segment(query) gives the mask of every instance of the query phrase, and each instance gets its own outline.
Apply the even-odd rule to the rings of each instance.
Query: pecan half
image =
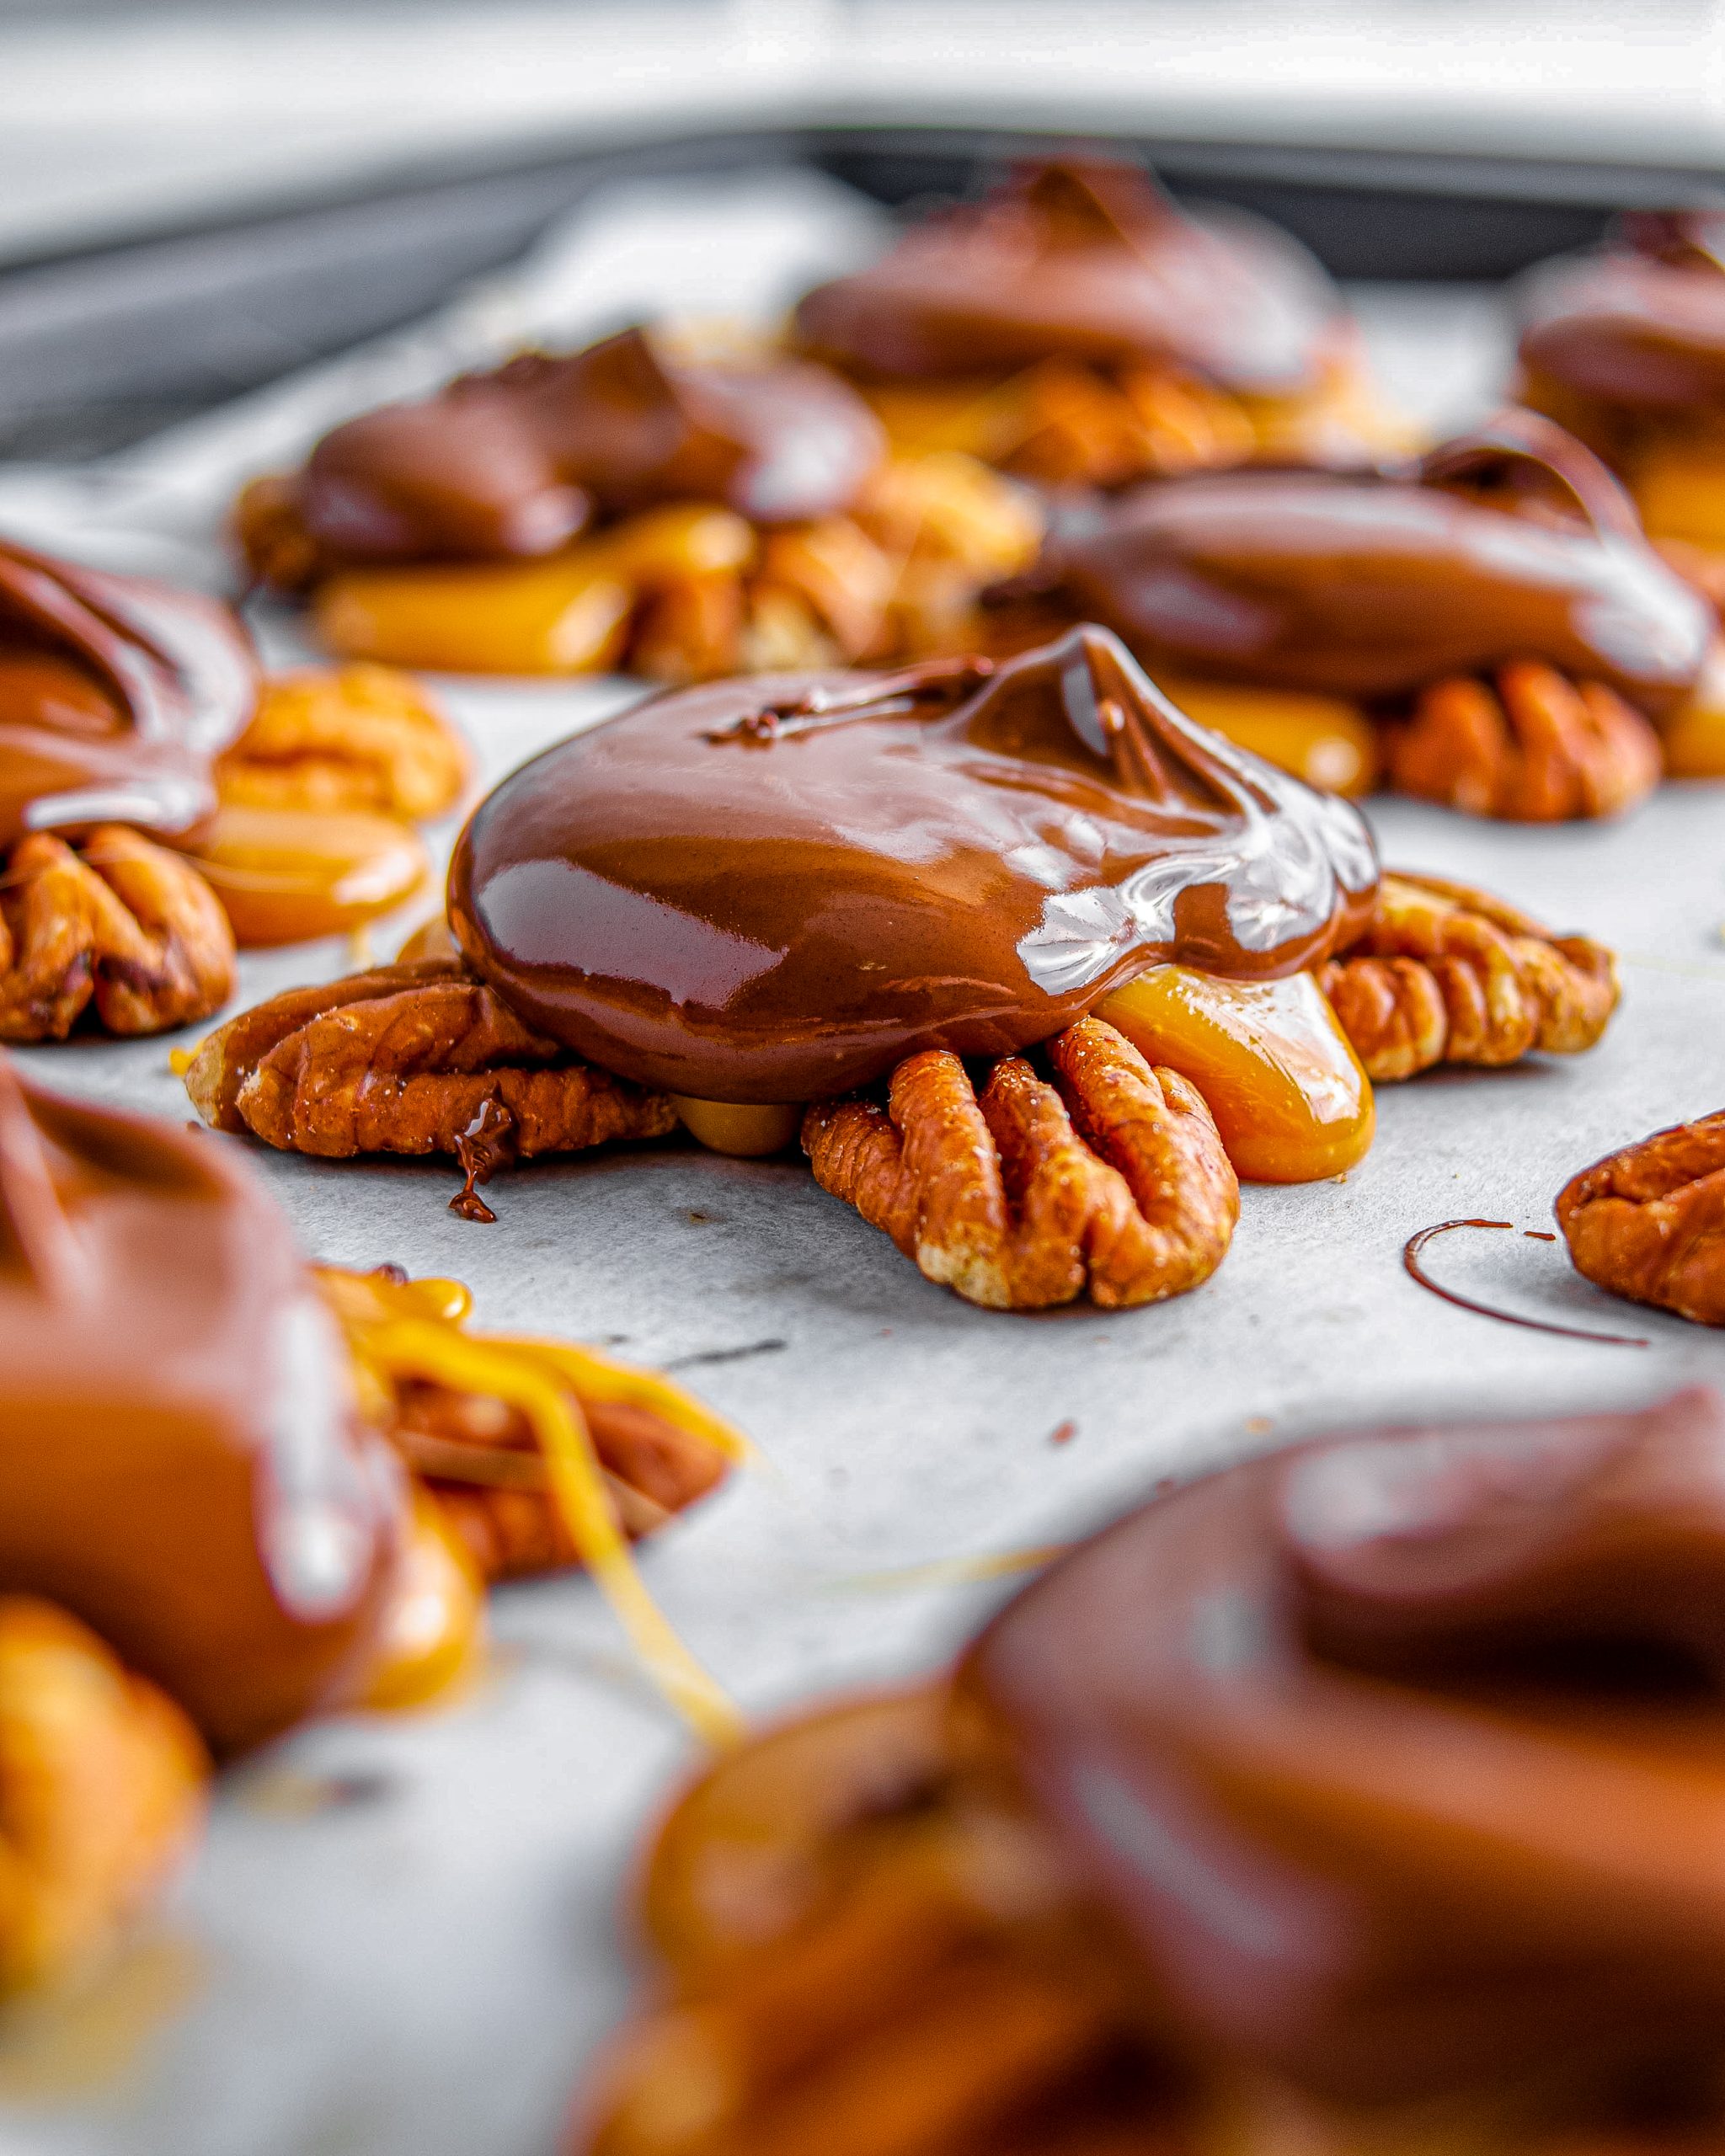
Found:
[[[183,1859],[200,1822],[210,1767],[199,1739],[178,1708],[151,1684],[123,1668],[100,1639],[63,1610],[31,1597],[0,1597],[0,1993],[42,1983],[74,1973],[107,1947]]]
[[[88,1007],[110,1033],[135,1036],[167,1030],[206,1018],[232,994],[235,983],[235,946],[227,916],[211,888],[188,862],[124,826],[103,826],[77,848],[47,833],[29,833],[13,847],[0,883],[0,1040],[23,1043],[65,1039]]]
[[[544,1451],[530,1416],[494,1389],[501,1369],[550,1385],[574,1403],[618,1527],[633,1540],[652,1532],[714,1486],[747,1448],[739,1435],[665,1377],[557,1342],[466,1332],[468,1296],[457,1283],[412,1281],[397,1267],[367,1273],[321,1266],[314,1277],[343,1328],[357,1366],[377,1388],[369,1409],[435,1501],[487,1582],[574,1566],[585,1557],[556,1496]],[[434,1375],[391,1354],[391,1327],[405,1319],[418,1326],[430,1322],[455,1347],[455,1374]]]
[[[488,1582],[576,1566],[581,1556],[553,1496],[537,1438],[521,1412],[495,1397],[409,1379],[398,1386],[393,1439],[444,1511]],[[621,1528],[633,1540],[654,1532],[723,1480],[728,1466],[724,1454],[648,1406],[594,1398],[572,1385]]]
[[[656,2004],[628,2026],[591,2079],[569,2156],[758,2156],[836,2148],[873,2156],[1111,2155],[1184,2145],[1164,2063],[1130,2052],[1130,2021],[1098,1967],[1059,1856],[1036,1826],[973,1785],[943,1739],[948,1703],[933,1690],[852,1700],[755,1736],[708,1769],[665,1821],[645,1870],[642,1914],[667,1977]]]
[[[1411,717],[1388,729],[1386,762],[1395,788],[1474,815],[1520,821],[1553,821],[1611,816],[1635,804],[1657,785],[1663,766],[1658,736],[1648,720],[1609,687],[1597,681],[1573,682],[1543,662],[1520,661],[1499,668],[1494,684],[1465,675],[1439,681],[1420,694]]]
[[[1725,1110],[1662,1131],[1602,1159],[1573,1178],[1556,1199],[1556,1216],[1578,1271],[1596,1284],[1626,1299],[1660,1306],[1703,1325],[1725,1326]]]
[[[248,1130],[275,1147],[338,1159],[370,1152],[455,1154],[488,1101],[508,1114],[519,1155],[580,1150],[614,1139],[662,1136],[676,1127],[670,1102],[583,1064],[560,1044],[533,1032],[455,960],[426,959],[379,968],[329,984],[290,991],[239,1015],[204,1042],[186,1075],[186,1088],[205,1123],[220,1130]]]
[[[1555,1054],[1578,1053],[1597,1043],[1615,1010],[1619,993],[1614,957],[1606,948],[1582,936],[1555,936],[1532,919],[1476,889],[1439,878],[1397,873],[1383,877],[1371,921],[1361,938],[1318,970],[1318,980],[1368,1073],[1376,1082],[1407,1078],[1440,1062],[1502,1066],[1535,1049]]]
[[[281,675],[265,684],[248,730],[216,762],[216,780],[224,802],[321,812],[369,808],[415,822],[439,816],[454,806],[467,781],[471,765],[464,744],[434,702],[407,675],[378,665],[357,662],[335,670],[309,670]]]
[[[802,1139],[819,1182],[887,1233],[925,1275],[985,1308],[1035,1309],[1071,1301],[1085,1289],[1103,1307],[1127,1306],[1176,1295],[1199,1284],[1222,1261],[1238,1214],[1238,1186],[1203,1097],[1177,1073],[1151,1067],[1113,1027],[1086,1018],[1048,1044],[1055,1084],[1044,1083],[1022,1056],[995,1065],[978,1097],[959,1059],[944,1049],[911,1056],[893,1072],[885,1109],[866,1099],[817,1103],[806,1113]]]

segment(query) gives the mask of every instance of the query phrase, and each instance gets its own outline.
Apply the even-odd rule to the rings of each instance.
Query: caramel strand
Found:
[[[1464,1310],[1511,1325],[1602,1344],[1617,1344],[1643,1348],[1651,1344],[1646,1337],[1609,1334],[1555,1323],[1502,1310],[1492,1305],[1466,1297],[1434,1280],[1423,1268],[1419,1259],[1426,1246],[1437,1236],[1460,1228],[1509,1230],[1514,1226],[1512,1222],[1473,1219],[1457,1219],[1430,1225],[1410,1235],[1403,1247],[1402,1260],[1405,1270],[1419,1285],[1442,1299]],[[1530,1230],[1541,1240],[1554,1240]]]
[[[687,1649],[649,1594],[629,1556],[625,1539],[616,1524],[588,1430],[577,1402],[547,1375],[497,1345],[455,1335],[432,1321],[400,1318],[367,1331],[361,1352],[392,1378],[415,1377],[500,1399],[523,1414],[542,1451],[553,1497],[585,1565],[665,1694],[703,1740],[716,1746],[734,1742],[741,1734],[741,1718],[732,1703]]]

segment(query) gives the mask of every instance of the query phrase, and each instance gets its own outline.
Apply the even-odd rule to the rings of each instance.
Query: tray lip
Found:
[[[1721,169],[1711,164],[1425,148],[1397,149],[1360,144],[1145,131],[1101,115],[1082,123],[1075,116],[1034,121],[967,120],[948,123],[906,117],[734,113],[713,123],[633,121],[615,130],[540,136],[514,146],[390,158],[371,169],[263,191],[226,212],[147,215],[109,237],[0,248],[0,286],[33,271],[115,263],[152,248],[273,230],[414,198],[565,176],[585,182],[569,197],[571,207],[589,188],[616,180],[718,168],[815,163],[846,152],[906,155],[945,152],[982,164],[1049,147],[1086,143],[1123,148],[1142,157],[1182,193],[1210,182],[1246,182],[1316,192],[1434,198],[1464,204],[1571,208],[1602,213],[1720,189]]]

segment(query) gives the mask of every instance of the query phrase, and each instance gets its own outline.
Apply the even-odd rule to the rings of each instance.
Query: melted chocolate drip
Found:
[[[1060,355],[1105,365],[1170,365],[1192,369],[1223,385],[1263,392],[1297,390],[1312,381],[1336,333],[1340,305],[1316,263],[1283,232],[1235,212],[1185,215],[1135,166],[1093,160],[1029,165],[990,200],[924,221],[871,268],[814,289],[797,307],[794,331],[804,349],[867,377],[917,379],[998,373]]]
[[[1539,1422],[1443,1424],[1333,1438],[1208,1477],[1134,1514],[1056,1566],[987,1629],[961,1671],[964,1722],[1021,1789],[1140,1972],[1143,2003],[1215,2063],[1355,2099],[1461,2099],[1485,2089],[1598,2090],[1672,2054],[1714,2057],[1725,1993],[1725,1900],[1717,1858],[1725,1780],[1725,1416],[1712,1393],[1691,1390],[1647,1410]]]
[[[91,1625],[129,1663],[178,1699],[218,1750],[232,1750],[272,1735],[334,1697],[377,1622],[404,1516],[400,1484],[389,1449],[359,1424],[342,1347],[274,1206],[224,1149],[152,1122],[41,1094],[0,1063],[0,1586],[58,1602]]]
[[[1463,1295],[1436,1281],[1423,1269],[1423,1251],[1437,1237],[1459,1229],[1509,1230],[1513,1223],[1479,1219],[1459,1219],[1436,1224],[1415,1232],[1403,1246],[1403,1267],[1416,1283],[1439,1299],[1473,1313],[1520,1327],[1599,1343],[1646,1347],[1651,1343],[1644,1337],[1617,1335],[1565,1326],[1508,1311]],[[1530,1239],[1553,1241],[1557,1238],[1542,1231],[1524,1231]]]
[[[517,1123],[508,1107],[493,1097],[484,1098],[478,1112],[456,1139],[457,1161],[465,1177],[463,1187],[449,1202],[449,1209],[461,1218],[478,1224],[494,1224],[497,1215],[478,1195],[478,1186],[488,1183],[499,1169],[513,1166],[518,1155]]]
[[[1223,474],[1141,487],[1053,541],[1040,577],[1075,612],[1111,626],[1146,663],[1203,675],[1371,698],[1407,695],[1449,675],[1479,673],[1514,658],[1540,657],[1574,676],[1603,680],[1645,711],[1665,710],[1696,680],[1714,631],[1712,609],[1647,546],[1628,500],[1605,467],[1562,430],[1530,413],[1505,413],[1477,433],[1441,446],[1414,472],[1397,478],[1291,472]]]
[[[462,377],[424,403],[385,407],[341,425],[315,446],[299,485],[300,511],[310,532],[334,557],[363,560],[521,558],[547,554],[568,543],[595,514],[617,515],[673,500],[717,500],[763,524],[794,521],[846,509],[884,451],[880,428],[861,399],[836,377],[801,362],[722,365],[670,360],[638,328],[570,356],[526,355],[493,373]]]
[[[259,677],[250,646],[234,616],[216,601],[142,579],[108,575],[0,541],[0,848],[31,830],[76,830],[99,822],[126,823],[173,837],[192,830],[215,810],[211,760],[243,730],[255,704]]]
[[[826,1097],[879,1077],[917,1048],[999,1056],[1051,1037],[1140,970],[1167,959],[1241,978],[1276,977],[1313,963],[1359,929],[1376,883],[1372,844],[1358,812],[1240,751],[1176,711],[1105,632],[1085,628],[996,668],[952,660],[879,675],[774,677],[722,683],[662,697],[555,748],[505,782],[470,820],[451,870],[450,920],[466,957],[527,1022],[620,1075],[700,1099],[771,1102]]]

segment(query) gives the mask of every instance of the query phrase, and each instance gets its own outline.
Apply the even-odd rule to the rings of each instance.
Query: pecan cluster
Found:
[[[1658,736],[1646,718],[1605,684],[1590,680],[1573,682],[1546,663],[1527,660],[1503,665],[1492,682],[1468,676],[1449,678],[1422,691],[1410,716],[1386,730],[1389,776],[1397,789],[1471,814],[1508,820],[1541,822],[1611,816],[1635,804],[1657,785],[1663,765]]]
[[[1513,1063],[1531,1050],[1575,1054],[1596,1043],[1619,1000],[1615,962],[1608,949],[1581,936],[1556,936],[1527,916],[1477,889],[1439,878],[1397,873],[1383,877],[1372,919],[1362,937],[1319,970],[1319,981],[1369,1075],[1378,1081],[1405,1079],[1441,1062],[1495,1065]]]
[[[1028,1822],[972,1785],[943,1742],[939,1690],[849,1702],[765,1734],[713,1768],[668,1818],[644,1881],[644,1918],[669,1978],[665,2003],[638,2019],[601,2064],[568,2147],[570,2156],[722,2156],[837,2148],[876,2155],[1110,2156],[1182,2144],[1188,2125],[1156,2049],[1121,2009],[1052,1849]]]
[[[891,460],[873,476],[846,512],[766,531],[713,504],[671,504],[621,519],[542,561],[359,572],[321,552],[299,523],[292,479],[254,482],[237,508],[238,538],[256,574],[280,588],[312,595],[319,631],[334,649],[412,664],[515,672],[580,672],[618,668],[672,683],[869,661],[963,646],[976,591],[1026,567],[1039,545],[1043,520],[1025,491],[969,456],[949,452]]]
[[[519,1155],[585,1149],[615,1139],[664,1136],[676,1124],[670,1102],[582,1063],[561,1045],[532,1031],[457,961],[433,958],[382,967],[329,984],[286,992],[230,1021],[204,1042],[186,1075],[187,1089],[203,1120],[214,1129],[249,1132],[275,1147],[338,1159],[372,1152],[457,1155],[489,1103],[507,1118]]]
[[[334,670],[306,670],[274,677],[264,685],[247,731],[218,759],[215,774],[222,801],[248,806],[323,812],[369,809],[416,823],[439,816],[455,806],[469,777],[470,760],[462,739],[433,701],[411,678],[392,669],[360,662]]]
[[[195,1731],[163,1694],[124,1668],[99,1638],[59,1608],[26,1596],[0,1597],[0,1994],[72,1975],[99,1956],[178,1866],[200,1822],[209,1764]]]
[[[439,1504],[484,1579],[491,1582],[570,1567],[582,1561],[580,1553],[552,1492],[547,1470],[534,1433],[519,1410],[494,1396],[409,1378],[398,1385],[392,1438]],[[649,1406],[585,1396],[571,1385],[619,1524],[632,1540],[650,1534],[714,1486],[727,1471],[724,1456]]]
[[[1658,1306],[1701,1324],[1725,1326],[1725,1110],[1663,1130],[1605,1157],[1573,1177],[1556,1199],[1556,1214],[1577,1270],[1596,1284],[1626,1299]]]
[[[318,1284],[343,1326],[358,1365],[378,1390],[371,1409],[487,1583],[569,1567],[592,1556],[574,1533],[532,1416],[496,1389],[501,1372],[550,1385],[571,1404],[617,1528],[632,1540],[648,1535],[716,1486],[745,1447],[738,1435],[666,1379],[559,1343],[464,1332],[467,1294],[451,1283],[413,1283],[396,1267],[366,1274],[328,1266],[317,1270]],[[405,1315],[423,1326],[432,1293],[454,1291],[431,1320],[454,1351],[452,1367],[440,1373],[392,1353],[390,1326]]]
[[[874,475],[851,512],[765,534],[735,565],[712,574],[654,574],[650,561],[637,566],[644,588],[624,660],[630,670],[674,684],[745,673],[876,662],[962,646],[978,588],[1026,566],[1040,542],[1040,520],[1023,493],[967,456],[948,454],[892,460]]]
[[[1202,377],[1179,369],[1129,368],[1108,374],[1072,360],[1054,358],[1044,361],[980,398],[970,423],[984,430],[988,459],[1043,484],[1113,486],[1136,478],[1226,467],[1250,459],[1258,444],[1252,419],[1238,398]]]
[[[1152,1068],[1113,1027],[1086,1018],[1048,1043],[1052,1084],[1016,1055],[996,1063],[978,1097],[959,1059],[943,1049],[914,1054],[893,1072],[885,1107],[865,1099],[815,1104],[806,1113],[802,1139],[818,1182],[884,1230],[927,1278],[987,1308],[1028,1310],[1067,1303],[1086,1290],[1103,1307],[1130,1306],[1178,1294],[1200,1284],[1223,1259],[1238,1214],[1238,1184],[1202,1096],[1174,1071]]]
[[[76,846],[47,833],[30,833],[13,845],[0,877],[0,1040],[25,1043],[65,1039],[87,1010],[111,1033],[133,1036],[164,1031],[206,1018],[232,994],[235,983],[235,942],[225,912],[207,883],[190,864],[126,827],[102,826]]]

